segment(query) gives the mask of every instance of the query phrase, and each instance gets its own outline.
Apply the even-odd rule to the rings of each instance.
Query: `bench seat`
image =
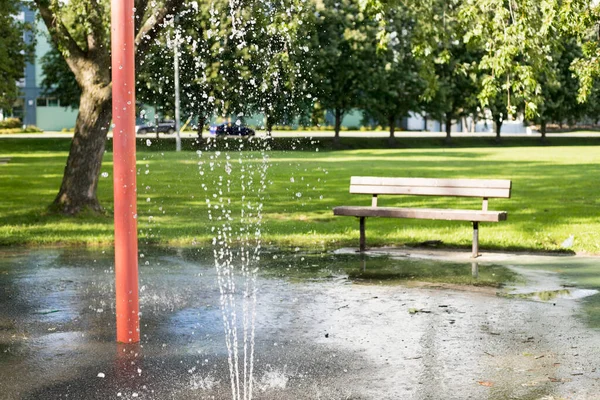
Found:
[[[407,218],[414,219],[446,220],[467,221],[472,222],[476,221],[481,222],[494,222],[505,221],[507,218],[507,211],[501,211],[464,210],[452,209],[411,208],[383,207],[355,206],[340,206],[333,209],[334,215],[344,216],[367,217]]]

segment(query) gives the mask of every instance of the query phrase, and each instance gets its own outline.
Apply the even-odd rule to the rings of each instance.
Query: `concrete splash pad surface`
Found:
[[[532,290],[552,291],[554,287],[594,291],[591,287],[573,288],[550,268],[542,269],[534,260],[481,262],[478,278],[472,278],[471,262],[406,259],[397,255],[362,258],[356,255],[268,254],[260,274],[256,329],[255,399],[600,399],[600,331],[586,315],[590,297],[558,296],[544,302],[523,295],[532,284]],[[139,346],[117,346],[114,342],[113,255],[97,251],[73,250],[4,250],[0,256],[0,399],[74,398],[79,399],[226,399],[231,398],[218,292],[212,260],[193,249],[146,255],[140,262],[142,339]],[[511,280],[505,289],[497,289],[495,280]]]

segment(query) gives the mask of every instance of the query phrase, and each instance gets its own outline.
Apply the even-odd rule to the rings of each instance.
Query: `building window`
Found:
[[[38,107],[46,107],[47,105],[47,99],[44,97],[38,97],[36,101],[37,108]]]
[[[57,107],[59,106],[59,102],[57,98],[48,98],[48,106],[51,107]]]

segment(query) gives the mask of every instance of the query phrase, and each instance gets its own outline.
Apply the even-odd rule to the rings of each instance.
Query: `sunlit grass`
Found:
[[[297,151],[270,151],[267,184],[263,202],[262,240],[264,244],[283,247],[333,248],[358,245],[358,223],[353,217],[333,217],[332,208],[339,205],[370,205],[370,196],[348,195],[349,179],[354,175],[455,178],[511,179],[513,183],[512,199],[490,199],[490,209],[508,211],[508,222],[481,225],[480,240],[482,249],[555,251],[561,249],[561,243],[572,234],[575,238],[572,251],[600,254],[599,183],[598,149],[585,139],[584,146],[537,146],[530,142],[528,147],[496,146],[482,142],[478,148],[466,141],[466,147],[434,147],[434,140],[429,147],[386,149],[360,149],[332,151],[317,150]],[[0,143],[0,156],[12,158],[8,164],[0,166],[0,245],[28,244],[33,245],[72,244],[105,245],[112,243],[112,154],[107,152],[102,168],[109,175],[99,181],[98,195],[108,215],[64,218],[48,213],[46,207],[52,202],[60,184],[68,150],[68,139],[37,141],[30,139],[13,140]],[[215,188],[212,181],[224,175],[224,149],[218,159],[220,163],[212,173],[207,165],[213,153],[205,151],[200,158],[195,151],[176,152],[142,145],[138,150],[138,219],[141,241],[153,244],[187,245],[209,243],[215,234],[210,229],[218,223],[208,220],[206,198],[212,199]],[[469,223],[458,222],[386,219],[367,219],[367,242],[369,246],[415,244],[429,240],[441,240],[446,247],[470,248],[472,231]],[[230,151],[232,166],[230,191],[223,196],[230,198],[234,229],[239,228],[242,190],[240,183],[241,165],[237,162],[241,155],[248,170],[256,170],[262,161],[261,153]],[[480,200],[429,197],[382,196],[378,204],[385,206],[480,208]],[[249,200],[258,186],[258,175],[251,186],[245,189]]]

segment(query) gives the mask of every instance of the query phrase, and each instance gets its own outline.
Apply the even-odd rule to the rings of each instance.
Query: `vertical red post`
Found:
[[[113,174],[114,190],[115,258],[117,341],[123,343],[135,343],[139,341],[138,256],[137,227],[136,174],[135,104],[134,0],[112,0],[111,10],[112,73],[113,149],[114,170]]]

